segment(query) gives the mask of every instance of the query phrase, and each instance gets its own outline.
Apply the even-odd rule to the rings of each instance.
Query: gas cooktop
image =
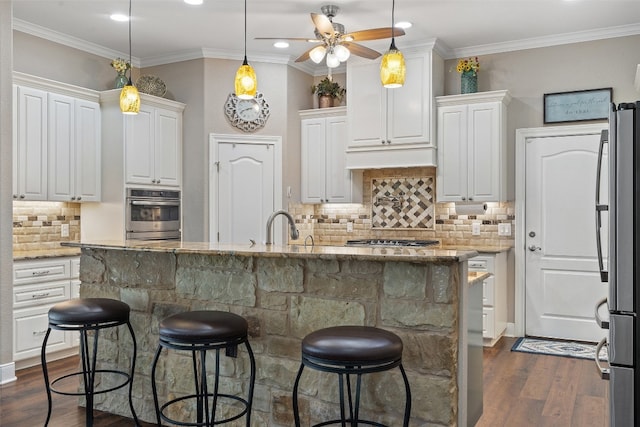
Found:
[[[405,247],[423,247],[435,245],[439,244],[439,240],[417,240],[395,239],[363,239],[359,240],[349,240],[346,242],[346,246],[362,246]]]

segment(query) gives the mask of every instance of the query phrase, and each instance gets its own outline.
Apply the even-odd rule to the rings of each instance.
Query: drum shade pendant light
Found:
[[[133,84],[131,78],[131,66],[129,69],[129,78],[127,84],[122,89],[120,95],[120,109],[123,114],[129,114],[133,115],[138,113],[140,109],[140,96],[138,90]],[[132,55],[131,42],[131,0],[129,0],[129,64],[131,64]]]
[[[254,69],[248,64],[246,52],[247,38],[247,1],[245,0],[244,5],[245,6],[244,13],[244,61],[237,71],[235,78],[235,93],[238,98],[243,99],[251,99],[255,97],[257,92],[257,78]]]
[[[380,75],[382,85],[387,88],[397,88],[403,86],[405,79],[406,69],[404,57],[401,51],[396,48],[395,43],[395,39],[393,36],[395,4],[395,0],[393,0],[392,7],[392,23],[391,27],[392,37],[390,48],[384,55],[381,62]]]

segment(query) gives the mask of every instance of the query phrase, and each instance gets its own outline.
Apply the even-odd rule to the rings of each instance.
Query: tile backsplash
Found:
[[[60,249],[60,242],[80,241],[80,204],[63,202],[38,202],[17,201],[13,203],[13,251],[27,251],[49,249]],[[69,237],[61,237],[61,227],[64,223],[69,226]]]
[[[514,202],[488,203],[484,214],[460,215],[456,213],[455,203],[435,203],[435,168],[400,168],[393,169],[365,170],[363,176],[363,204],[289,204],[289,212],[294,216],[302,240],[309,235],[313,236],[315,243],[321,245],[343,245],[347,240],[367,238],[439,239],[443,245],[505,246],[513,246],[515,231],[515,206]],[[498,223],[511,223],[511,236],[498,236]],[[480,235],[472,235],[472,223],[480,223]],[[353,232],[347,232],[347,223],[352,223]],[[415,201],[410,203],[406,200],[413,197]]]

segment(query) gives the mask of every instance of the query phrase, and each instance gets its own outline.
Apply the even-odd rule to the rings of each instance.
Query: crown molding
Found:
[[[622,26],[598,29],[594,30],[568,33],[550,36],[517,40],[509,42],[480,45],[456,49],[450,49],[448,54],[443,58],[448,59],[499,53],[569,44],[612,38],[622,37],[636,35],[640,34],[640,23]]]
[[[102,57],[110,59],[119,57],[124,58],[128,57],[129,53],[114,50],[62,33],[34,24],[15,18],[13,18],[13,29],[25,33],[66,46],[80,50]],[[132,57],[131,62],[134,67],[139,68],[141,63],[140,59],[136,57]]]

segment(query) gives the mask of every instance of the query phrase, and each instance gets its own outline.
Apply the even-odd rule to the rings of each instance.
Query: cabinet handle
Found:
[[[469,201],[473,201],[473,198],[471,197],[469,197]]]
[[[48,292],[45,292],[41,293],[36,293],[32,294],[32,298],[35,299],[39,299],[44,298],[50,295],[50,293]]]
[[[80,201],[81,199],[80,195],[78,198],[77,196],[77,200]]]
[[[160,179],[157,179],[156,182],[157,183],[159,184],[161,182]]]
[[[382,138],[381,142],[383,145],[387,142],[383,139]]]
[[[44,330],[40,331],[34,331],[32,332],[33,336],[41,336],[45,334],[46,334],[47,330]]]
[[[51,272],[48,270],[44,270],[40,271],[34,271],[32,272],[32,276],[41,276],[49,274]]]
[[[466,199],[466,197],[462,197],[462,201],[465,201]]]
[[[76,198],[77,197],[73,196],[72,195],[71,200],[76,200]]]
[[[24,199],[25,197],[24,193],[23,195],[22,193],[19,197],[20,199]]]
[[[19,198],[18,197],[18,195],[14,194],[13,197],[15,199]]]

